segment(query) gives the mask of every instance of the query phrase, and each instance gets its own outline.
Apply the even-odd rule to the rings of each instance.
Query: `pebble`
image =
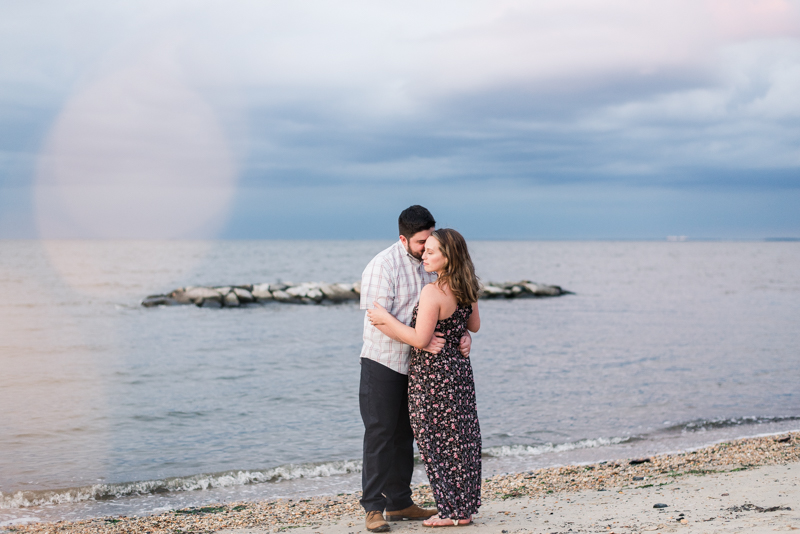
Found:
[[[677,477],[738,470],[759,466],[800,462],[800,431],[786,435],[752,438],[721,443],[697,451],[650,457],[650,461],[622,469],[623,463],[606,462],[590,465],[553,467],[520,473],[494,476],[483,481],[482,496],[484,501],[498,501],[525,496],[535,496],[573,491],[628,488],[631,475],[647,477],[654,484],[671,481]],[[136,517],[98,518],[74,522],[34,523],[5,527],[8,532],[31,534],[123,534],[145,532],[156,534],[173,534],[179,532],[213,532],[228,528],[290,531],[294,527],[319,525],[346,517],[362,517],[358,493],[333,496],[283,500],[218,504],[198,508],[169,511],[156,516]],[[414,502],[424,506],[435,506],[429,485],[417,485],[412,488]],[[659,523],[658,529],[667,528]],[[688,524],[684,517],[680,523]]]

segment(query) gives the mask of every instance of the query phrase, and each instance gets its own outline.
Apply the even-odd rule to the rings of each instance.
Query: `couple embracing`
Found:
[[[477,332],[480,326],[477,300],[479,284],[463,237],[453,229],[435,229],[435,220],[426,208],[416,205],[403,211],[399,218],[399,241],[376,256],[366,267],[361,280],[361,308],[369,310],[365,315],[359,397],[361,415],[365,426],[361,503],[366,512],[366,529],[373,532],[384,532],[390,529],[388,521],[423,520],[423,525],[434,527],[469,525],[480,504],[481,470],[481,439],[476,407],[474,381],[469,356],[471,345],[470,331]],[[410,485],[414,467],[413,452],[415,438],[439,510],[426,510],[413,503]]]

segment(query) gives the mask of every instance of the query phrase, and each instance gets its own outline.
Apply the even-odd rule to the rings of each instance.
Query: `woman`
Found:
[[[476,407],[474,382],[470,361],[459,353],[459,341],[466,329],[476,333],[481,325],[477,301],[480,286],[463,237],[453,229],[441,229],[433,232],[426,242],[423,260],[425,271],[438,273],[438,280],[424,287],[410,326],[403,324],[375,302],[375,309],[368,311],[369,320],[386,335],[412,346],[409,374],[409,412],[415,437],[437,505],[439,514],[422,523],[426,526],[450,526],[469,525],[480,504],[481,462],[481,439]],[[438,355],[422,351],[429,343],[435,331],[445,334],[445,345]]]

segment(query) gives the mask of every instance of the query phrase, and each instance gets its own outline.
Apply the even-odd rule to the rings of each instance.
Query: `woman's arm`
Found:
[[[374,303],[375,308],[367,312],[369,318],[373,325],[386,335],[402,342],[420,349],[426,348],[432,340],[439,313],[440,305],[437,293],[438,289],[431,285],[427,285],[421,293],[415,329],[399,321],[376,302]]]
[[[445,342],[444,334],[440,332],[435,332],[428,345],[423,348],[424,351],[433,354],[439,354],[444,346]],[[372,325],[384,334],[396,341],[403,342],[402,340],[392,335],[391,331],[387,325]],[[465,349],[462,339],[461,351],[465,357],[469,357],[469,346]],[[464,353],[466,349],[466,355]]]
[[[467,322],[467,329],[472,332],[477,332],[480,328],[480,316],[477,301],[472,306],[472,312]]]
[[[384,324],[378,325],[373,323],[372,325],[381,332],[388,337],[396,341],[403,342],[393,331],[389,326]],[[379,306],[375,302],[373,306]]]

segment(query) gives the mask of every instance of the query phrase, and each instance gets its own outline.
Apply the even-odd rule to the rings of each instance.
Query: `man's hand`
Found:
[[[472,338],[468,331],[460,340],[459,349],[462,355],[466,358],[468,358],[470,354]]]
[[[445,343],[444,334],[440,332],[435,332],[433,337],[428,345],[423,350],[432,354],[438,354],[442,349]]]

